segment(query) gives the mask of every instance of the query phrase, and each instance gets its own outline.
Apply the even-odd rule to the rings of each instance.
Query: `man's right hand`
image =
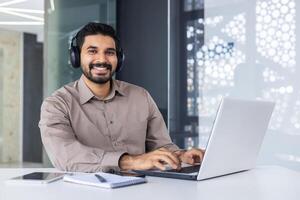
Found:
[[[126,154],[121,157],[119,161],[119,165],[122,170],[146,170],[154,168],[157,168],[161,170],[165,170],[165,164],[167,164],[174,169],[180,169],[181,165],[181,162],[178,157],[175,153],[171,152],[165,148],[161,148],[154,151],[147,153],[139,155],[130,155]]]

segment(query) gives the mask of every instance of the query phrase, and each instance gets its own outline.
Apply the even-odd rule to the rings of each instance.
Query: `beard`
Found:
[[[91,81],[97,84],[104,84],[112,80],[112,77],[115,71],[112,71],[112,66],[111,64],[103,63],[95,63],[97,64],[90,63],[87,70],[86,68],[86,71],[83,67],[82,70],[83,74]],[[94,76],[92,73],[92,69],[94,68],[104,68],[109,71],[108,75],[104,75]]]

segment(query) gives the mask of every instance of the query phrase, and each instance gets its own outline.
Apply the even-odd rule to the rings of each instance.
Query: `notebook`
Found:
[[[141,177],[135,177],[121,176],[113,174],[107,173],[81,173],[79,174],[73,174],[65,175],[63,179],[64,181],[74,183],[92,186],[107,188],[115,188],[127,186],[136,184],[145,183],[146,183],[146,179]],[[94,175],[97,174],[106,179],[106,182],[100,182],[99,179]]]

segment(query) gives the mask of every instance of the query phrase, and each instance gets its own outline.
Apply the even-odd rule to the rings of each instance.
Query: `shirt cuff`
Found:
[[[119,160],[122,155],[128,153],[125,151],[120,151],[116,152],[106,152],[103,157],[101,164],[103,166],[107,167],[111,167],[119,169]]]
[[[181,150],[178,146],[172,143],[170,144],[168,144],[161,147],[163,147],[167,149],[172,152],[178,151]]]

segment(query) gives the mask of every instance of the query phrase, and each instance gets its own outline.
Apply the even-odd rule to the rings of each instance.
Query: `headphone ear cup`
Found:
[[[77,68],[81,67],[80,66],[80,52],[78,48],[79,47],[71,46],[70,50],[69,54],[70,52],[70,60],[72,67]]]
[[[118,57],[118,62],[116,72],[118,72],[122,70],[124,61],[125,59],[125,55],[122,49],[123,48],[121,48],[118,54],[117,59]]]

